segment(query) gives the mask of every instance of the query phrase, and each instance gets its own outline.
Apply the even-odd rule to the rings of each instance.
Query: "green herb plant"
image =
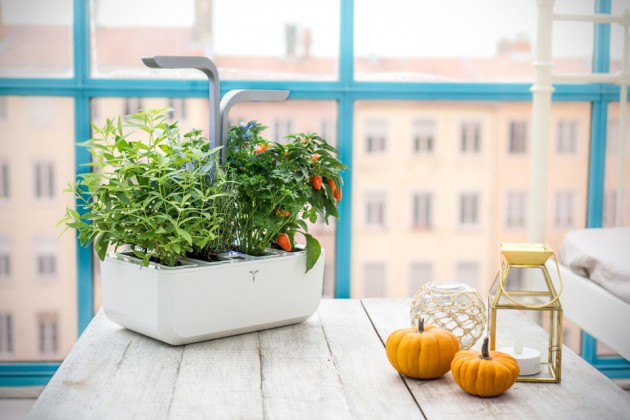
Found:
[[[313,133],[289,135],[287,144],[267,141],[261,134],[265,127],[255,121],[230,127],[228,134],[226,169],[236,186],[236,208],[234,219],[236,234],[236,246],[239,251],[252,255],[263,255],[267,247],[274,243],[281,234],[286,233],[290,240],[291,248],[295,247],[295,235],[300,232],[306,240],[306,272],[312,268],[321,254],[321,247],[317,239],[308,233],[307,221],[314,223],[320,218],[327,223],[330,216],[338,218],[337,206],[341,198],[342,179],[339,173],[347,167],[337,157],[337,150],[328,144],[325,139]]]
[[[167,123],[169,108],[144,110],[115,121],[108,119],[102,128],[93,124],[94,137],[82,144],[91,154],[93,171],[80,176],[77,182],[69,185],[66,191],[73,193],[79,204],[78,210],[67,208],[65,216],[60,222],[78,231],[80,242],[85,246],[92,244],[99,258],[103,260],[109,248],[131,245],[131,251],[146,266],[151,260],[168,266],[176,266],[184,258],[191,255],[209,255],[230,249],[234,239],[230,219],[234,206],[234,183],[227,180],[225,171],[218,165],[218,148],[211,149],[199,130],[193,130],[182,135],[177,123]]]

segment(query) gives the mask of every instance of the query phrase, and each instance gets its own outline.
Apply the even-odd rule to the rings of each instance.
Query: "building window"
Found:
[[[479,153],[481,149],[481,124],[478,122],[465,122],[461,124],[460,139],[460,151],[463,153]]]
[[[57,314],[48,313],[46,314],[37,314],[37,321],[38,343],[38,350],[41,355],[56,355],[59,351],[59,326]]]
[[[616,224],[616,213],[617,195],[617,191],[604,191],[603,216],[603,227],[614,227]]]
[[[479,224],[479,194],[475,193],[464,193],[460,195],[459,206],[459,224],[462,226],[473,226]]]
[[[58,273],[58,243],[55,238],[43,237],[36,237],[33,242],[35,277],[37,281],[49,281],[56,280]]]
[[[13,319],[11,313],[0,313],[0,354],[5,355],[9,355],[13,354],[14,348],[14,334]]]
[[[409,295],[414,296],[420,289],[425,283],[432,281],[433,275],[433,265],[429,262],[415,262],[410,265],[409,288]]]
[[[386,265],[383,263],[364,263],[364,297],[384,297],[386,292],[385,288],[386,282]]]
[[[413,123],[413,149],[415,153],[429,153],[433,152],[435,133],[435,125],[434,121],[428,120],[415,120]]]
[[[511,121],[509,127],[509,139],[508,150],[510,154],[523,154],[527,153],[527,148],[528,126],[527,122],[523,121]]]
[[[0,200],[7,200],[10,196],[10,191],[9,166],[8,162],[4,161],[0,161]]]
[[[365,200],[366,222],[366,226],[371,227],[385,227],[385,216],[386,206],[385,208],[386,198],[385,193],[380,193],[368,193]]]
[[[169,113],[171,119],[185,120],[187,117],[187,102],[185,98],[169,98],[169,107],[172,109]]]
[[[556,227],[570,227],[574,226],[574,193],[570,191],[558,191],[555,195],[555,213],[554,222]]]
[[[382,153],[386,151],[387,144],[387,121],[384,119],[370,119],[365,121],[365,142],[366,152],[370,154],[373,153]]]
[[[456,264],[456,274],[455,281],[466,284],[470,286],[478,289],[480,284],[479,271],[479,264],[475,262],[460,262]]]
[[[0,251],[0,282],[5,281],[11,277],[11,273],[12,269],[11,264],[11,258],[10,254]]]
[[[413,227],[421,229],[428,229],[432,227],[432,193],[416,193],[413,197]]]
[[[47,277],[54,277],[56,273],[56,256],[51,254],[41,254],[37,256],[37,273],[38,277],[42,278]]]
[[[125,98],[124,109],[124,114],[127,115],[133,114],[143,109],[143,103],[142,98],[134,97],[127,97],[129,98]]]
[[[520,228],[525,227],[526,217],[526,193],[522,191],[511,191],[506,193],[506,226],[510,228]]]
[[[4,123],[4,122],[8,121],[8,101],[7,97],[3,96],[1,97],[0,98],[0,123]]]
[[[292,134],[293,128],[293,121],[289,118],[285,119],[274,119],[273,126],[273,131],[274,129],[273,135],[276,141],[283,143],[286,143],[287,137]]]
[[[13,269],[12,265],[11,240],[7,237],[0,237],[0,283],[8,281],[12,278],[12,273]]]
[[[578,122],[574,121],[563,120],[558,122],[557,152],[558,154],[573,155],[577,153],[577,123]]]
[[[54,164],[51,162],[36,162],[34,166],[34,172],[35,186],[34,184],[35,196],[38,199],[47,199],[55,197],[55,177]]]

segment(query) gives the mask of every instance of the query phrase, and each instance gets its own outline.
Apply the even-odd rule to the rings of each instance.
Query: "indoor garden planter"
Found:
[[[189,343],[301,322],[315,312],[321,299],[324,267],[323,252],[316,238],[309,234],[306,222],[338,217],[337,206],[341,198],[341,171],[346,168],[336,157],[337,151],[314,133],[290,135],[287,144],[267,141],[261,134],[265,127],[254,121],[227,128],[227,112],[235,102],[250,100],[282,100],[289,94],[285,91],[230,91],[217,108],[218,74],[210,59],[194,57],[155,57],[144,62],[154,67],[192,67],[204,70],[210,79],[211,131],[208,142],[197,129],[181,135],[177,123],[168,123],[168,109],[144,110],[117,120],[107,120],[104,126],[93,125],[94,137],[83,144],[93,156],[92,164],[97,170],[84,175],[68,188],[77,200],[77,210],[69,208],[62,222],[77,231],[82,244],[92,246],[100,259],[104,312],[113,321],[129,329],[173,345]],[[306,240],[305,246],[296,245],[296,233]]]
[[[280,252],[263,257],[251,257],[241,260],[228,260],[210,263],[196,260],[185,260],[183,266],[169,267],[153,264],[141,268],[140,260],[121,254],[108,255],[101,266],[103,285],[103,308],[108,318],[129,329],[173,345],[179,345],[302,322],[312,315],[319,305],[322,292],[323,268],[323,258],[319,259],[313,268],[305,273],[305,252]]]

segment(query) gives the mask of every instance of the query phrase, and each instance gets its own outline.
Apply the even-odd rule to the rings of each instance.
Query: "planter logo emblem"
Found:
[[[252,274],[252,280],[254,283],[256,279],[255,277],[257,272],[258,274],[259,270],[251,270],[248,272]]]

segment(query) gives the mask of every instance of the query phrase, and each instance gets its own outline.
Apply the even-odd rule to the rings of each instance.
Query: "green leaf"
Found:
[[[109,242],[107,235],[103,234],[100,234],[96,239],[94,243],[94,248],[97,255],[101,261],[103,261],[106,255]]]
[[[177,230],[178,234],[184,238],[189,244],[190,245],[192,245],[192,238],[190,234],[185,230],[181,229],[178,228]]]
[[[70,228],[76,229],[80,229],[90,226],[86,223],[81,221],[77,222],[67,222],[66,225]]]
[[[166,155],[170,155],[171,154],[173,149],[167,145],[160,144],[159,147]]]
[[[134,248],[132,248],[133,255],[140,259],[144,259],[146,257],[146,253],[145,253]]]
[[[306,273],[315,265],[319,258],[321,254],[321,246],[318,240],[309,234],[305,234],[306,242],[305,252],[306,252]]]

